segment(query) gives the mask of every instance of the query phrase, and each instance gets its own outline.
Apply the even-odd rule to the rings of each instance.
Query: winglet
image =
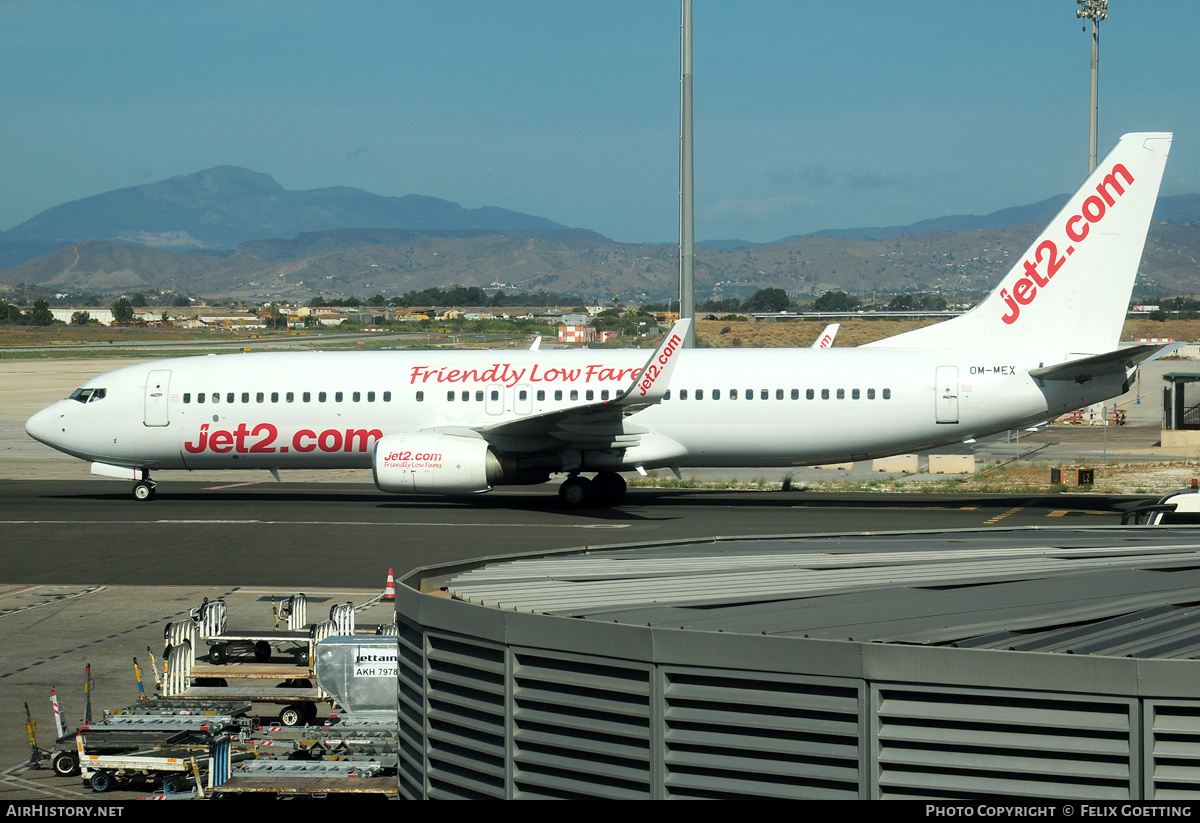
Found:
[[[667,333],[658,347],[646,363],[633,382],[620,398],[612,401],[613,405],[621,407],[644,407],[658,403],[664,397],[669,386],[670,377],[680,356],[685,338],[692,321],[686,318],[677,321]]]
[[[838,331],[840,327],[840,323],[828,324],[810,348],[817,349],[822,349],[831,348]]]

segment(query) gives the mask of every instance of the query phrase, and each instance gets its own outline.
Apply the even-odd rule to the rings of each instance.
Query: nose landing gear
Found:
[[[153,500],[155,496],[156,483],[146,474],[141,480],[137,481],[133,487],[132,494],[135,500],[142,501],[146,501]]]

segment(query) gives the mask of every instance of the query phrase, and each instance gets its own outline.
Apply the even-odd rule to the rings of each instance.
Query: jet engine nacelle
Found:
[[[386,436],[376,442],[372,456],[372,465],[375,484],[382,491],[393,493],[445,494],[450,493],[474,493],[488,491],[502,474],[499,462],[482,438],[431,431]]]

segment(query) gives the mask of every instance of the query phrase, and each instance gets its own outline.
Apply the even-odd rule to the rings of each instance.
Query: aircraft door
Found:
[[[954,366],[941,366],[936,369],[935,395],[936,399],[936,422],[940,424],[945,423],[959,423],[959,391],[958,368]]]
[[[501,384],[492,384],[487,387],[485,395],[485,409],[488,414],[493,415],[499,415],[504,412],[505,404],[505,387]]]
[[[514,411],[520,415],[527,415],[532,413],[532,389],[527,385],[522,384],[515,387],[515,396]]]
[[[144,425],[150,427],[160,427],[169,425],[168,412],[168,395],[171,370],[156,370],[148,373],[145,390],[144,407]]]

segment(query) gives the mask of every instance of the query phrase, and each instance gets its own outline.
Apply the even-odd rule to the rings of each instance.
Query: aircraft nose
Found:
[[[34,439],[45,444],[53,446],[55,435],[59,430],[58,423],[62,416],[56,404],[37,413],[27,420],[25,427],[27,434]]]

